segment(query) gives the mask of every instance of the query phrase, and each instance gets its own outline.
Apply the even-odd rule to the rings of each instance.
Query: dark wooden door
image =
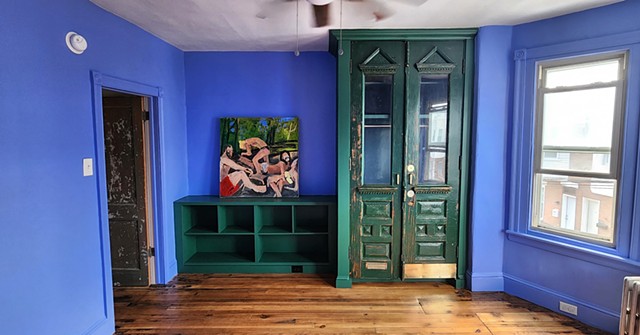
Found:
[[[367,41],[352,43],[351,106],[352,133],[351,146],[351,170],[352,276],[356,279],[441,278],[455,278],[458,246],[458,203],[460,183],[460,166],[464,78],[462,68],[465,44],[461,41]]]
[[[123,97],[103,97],[103,115],[107,181],[109,227],[110,233],[113,286],[147,286],[149,282],[147,243],[147,227],[145,199],[145,182],[142,97],[133,96]]]

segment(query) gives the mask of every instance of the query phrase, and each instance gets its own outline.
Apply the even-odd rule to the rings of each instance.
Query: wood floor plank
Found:
[[[116,330],[118,335],[143,335],[148,334],[167,335],[251,334],[506,334],[606,334],[569,318],[503,293],[474,293],[464,290],[456,290],[448,284],[431,282],[393,283],[355,283],[351,289],[336,289],[328,277],[304,274],[254,275],[219,275],[190,274],[178,276],[166,286],[155,286],[148,288],[114,288],[114,303],[116,315]]]

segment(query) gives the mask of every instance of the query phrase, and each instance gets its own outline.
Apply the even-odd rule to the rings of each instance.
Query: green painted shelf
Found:
[[[332,196],[302,196],[298,198],[285,198],[269,199],[257,198],[223,199],[212,196],[188,196],[174,202],[178,268],[180,273],[277,273],[294,272],[317,273],[335,273],[336,255],[336,198]]]

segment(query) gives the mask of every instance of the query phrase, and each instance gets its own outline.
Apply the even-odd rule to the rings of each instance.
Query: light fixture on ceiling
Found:
[[[326,5],[332,2],[334,0],[306,0],[310,3],[317,6],[321,6]]]
[[[390,3],[402,3],[417,7],[429,0],[394,0],[390,1],[384,0],[343,0],[355,4],[359,4],[359,7],[371,12],[370,17],[374,22],[383,20],[392,16],[395,12]],[[329,26],[331,21],[330,9],[336,2],[336,0],[303,0],[313,8],[313,21],[311,25],[316,28]],[[296,2],[296,11],[299,11],[298,7],[299,5],[297,0],[272,0],[255,16],[261,19],[266,19],[277,14],[281,9],[277,7],[277,4],[284,3],[289,3]],[[342,11],[342,1],[340,1],[340,6]]]
[[[81,35],[72,31],[67,33],[65,39],[67,46],[69,50],[76,54],[82,54],[86,50],[88,45],[86,39]]]

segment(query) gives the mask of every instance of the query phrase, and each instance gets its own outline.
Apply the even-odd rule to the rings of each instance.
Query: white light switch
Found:
[[[92,176],[93,174],[93,162],[92,158],[84,158],[83,161],[83,176]]]

